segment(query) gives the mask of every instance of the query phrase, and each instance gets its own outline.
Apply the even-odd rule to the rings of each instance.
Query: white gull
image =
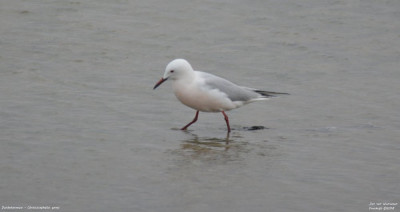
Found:
[[[189,62],[183,59],[175,59],[167,65],[163,76],[156,84],[153,89],[155,89],[168,79],[173,80],[173,90],[175,95],[183,104],[196,110],[196,114],[193,120],[182,128],[181,130],[185,130],[198,119],[199,111],[206,112],[222,112],[226,122],[228,133],[231,131],[228,117],[225,112],[255,101],[266,100],[277,95],[288,93],[282,93],[266,91],[240,86],[233,83],[223,78],[205,72],[192,70],[193,69]]]

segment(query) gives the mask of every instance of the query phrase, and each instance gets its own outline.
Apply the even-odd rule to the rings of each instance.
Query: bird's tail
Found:
[[[276,97],[278,95],[289,95],[289,93],[274,92],[266,91],[259,90],[255,90],[253,91],[262,95],[262,96],[267,98],[272,97]]]

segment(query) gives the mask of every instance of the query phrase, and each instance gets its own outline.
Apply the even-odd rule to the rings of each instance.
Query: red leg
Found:
[[[189,126],[197,121],[199,113],[199,111],[197,111],[195,116],[193,120],[181,129],[182,130],[186,130]]]
[[[230,133],[231,129],[230,128],[228,116],[226,115],[224,111],[222,111],[222,113],[224,116],[228,130],[228,133]]]

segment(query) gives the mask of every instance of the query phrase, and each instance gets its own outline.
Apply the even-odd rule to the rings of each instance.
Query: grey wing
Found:
[[[203,72],[199,72],[204,79],[204,82],[207,87],[213,89],[217,89],[226,94],[228,98],[232,101],[241,101],[246,102],[251,100],[254,99],[262,97],[262,95],[256,92],[253,89],[240,86],[237,85],[223,78],[207,73]]]

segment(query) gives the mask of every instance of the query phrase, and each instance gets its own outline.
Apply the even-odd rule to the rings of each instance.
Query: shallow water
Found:
[[[398,203],[400,199],[399,174],[400,99],[399,72],[400,46],[400,2],[396,1],[262,1],[205,1],[201,2],[161,1],[37,1],[9,0],[0,2],[0,205],[5,206],[23,207],[23,211],[29,211],[28,206],[57,206],[61,211],[370,211],[370,203]],[[177,57],[187,58],[194,68],[225,77],[241,85],[292,94],[264,102],[254,103],[228,113],[233,130],[228,138],[222,113],[200,113],[199,120],[184,133],[178,129],[194,118],[195,112],[179,103],[172,93],[170,82],[165,83],[153,92],[152,87],[162,75],[166,64]],[[264,126],[265,129],[249,131],[252,126]],[[400,211],[398,205],[391,211]]]

